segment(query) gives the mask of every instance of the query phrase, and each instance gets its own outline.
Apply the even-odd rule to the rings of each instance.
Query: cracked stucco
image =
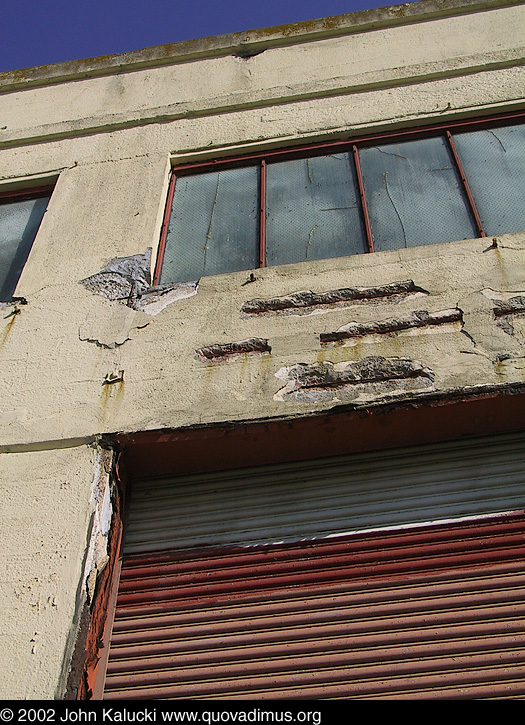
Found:
[[[274,374],[281,368],[318,362],[347,363],[366,357],[372,347],[376,355],[417,360],[435,372],[434,389],[444,391],[467,385],[521,382],[523,374],[520,364],[496,364],[498,354],[517,360],[524,354],[523,314],[511,314],[515,334],[509,334],[498,325],[494,313],[496,298],[504,301],[519,297],[523,291],[521,271],[525,262],[525,235],[506,235],[498,247],[487,250],[487,239],[438,245],[258,270],[252,282],[246,272],[201,278],[197,294],[179,299],[152,316],[123,302],[94,293],[70,279],[61,301],[57,286],[40,284],[35,295],[25,288],[27,302],[15,316],[9,306],[0,320],[0,354],[4,376],[0,417],[5,443],[29,442],[34,438],[80,437],[98,432],[176,426],[228,419],[263,418],[276,414],[274,396],[280,390]],[[271,352],[220,355],[234,344],[251,340],[266,340]],[[287,314],[268,310],[267,302],[276,307],[299,304],[308,312],[319,299],[323,314]],[[228,365],[204,365],[196,351],[217,346],[218,360],[228,359]],[[102,385],[108,376],[125,370],[125,385]],[[366,333],[329,342],[326,334],[350,332]],[[239,315],[247,302],[264,313]],[[298,399],[294,404],[299,414],[305,407]],[[297,297],[296,289],[313,291]]]
[[[80,341],[92,343],[103,349],[114,349],[123,345],[134,337],[151,322],[151,318],[145,314],[126,307],[108,305],[104,305],[99,307],[97,316],[91,313],[87,315],[85,321],[79,326],[78,337]]]

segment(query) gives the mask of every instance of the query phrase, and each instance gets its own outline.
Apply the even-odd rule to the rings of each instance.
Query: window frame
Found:
[[[525,111],[514,111],[476,119],[462,119],[419,127],[401,129],[300,145],[284,148],[279,148],[180,164],[172,167],[153,280],[154,285],[159,284],[167,241],[168,231],[173,204],[176,182],[179,177],[219,170],[252,165],[260,165],[260,184],[258,204],[259,226],[259,268],[266,268],[266,170],[268,161],[284,161],[323,155],[335,152],[347,152],[352,155],[357,178],[359,195],[368,253],[375,253],[372,232],[359,156],[359,149],[375,145],[379,141],[384,143],[439,136],[446,138],[447,146],[451,154],[460,180],[466,206],[480,239],[487,236],[452,136],[454,132],[486,129],[501,124],[511,125],[525,122]]]
[[[54,191],[55,184],[48,183],[37,186],[25,186],[17,188],[11,188],[4,191],[0,190],[0,205],[9,204],[10,201],[16,202],[17,201],[31,200],[46,197],[50,200]],[[14,293],[19,282],[22,273],[30,254],[47,209],[46,207],[36,231],[23,263],[14,287],[12,292]],[[13,293],[10,298],[5,300],[0,300],[0,302],[8,303],[15,299]]]

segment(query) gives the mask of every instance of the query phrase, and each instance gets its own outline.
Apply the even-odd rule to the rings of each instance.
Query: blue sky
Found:
[[[161,44],[318,18],[393,4],[385,0],[249,0],[4,0],[0,18],[0,72],[82,58],[130,51]]]

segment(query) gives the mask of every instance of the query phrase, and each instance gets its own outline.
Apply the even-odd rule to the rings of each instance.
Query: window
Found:
[[[46,209],[51,195],[51,188],[44,188],[0,194],[0,301],[10,301],[12,297]]]
[[[461,240],[497,234],[525,231],[525,125],[522,114],[495,119],[422,129],[261,154],[177,167],[172,178],[155,279],[158,284],[193,281],[203,276],[261,267]]]

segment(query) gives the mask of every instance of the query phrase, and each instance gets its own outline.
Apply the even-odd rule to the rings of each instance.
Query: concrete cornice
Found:
[[[187,62],[200,58],[216,57],[233,54],[249,57],[267,48],[291,45],[313,40],[363,32],[370,30],[484,11],[492,9],[524,4],[524,0],[420,0],[414,2],[302,22],[156,46],[121,54],[108,55],[0,73],[0,93],[9,91],[131,71],[146,68]]]

